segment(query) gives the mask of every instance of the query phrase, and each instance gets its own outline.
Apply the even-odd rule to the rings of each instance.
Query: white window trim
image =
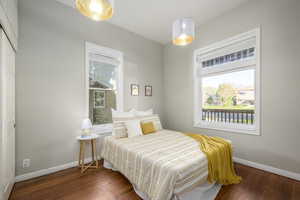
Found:
[[[198,49],[194,51],[194,69],[193,73],[194,79],[194,117],[193,126],[199,128],[218,130],[229,132],[240,133],[255,135],[260,135],[260,128],[261,118],[260,105],[261,99],[260,95],[261,87],[260,81],[261,77],[260,75],[261,67],[260,59],[261,53],[261,46],[260,27],[255,29],[238,35],[213,44],[203,48]],[[256,56],[255,62],[246,62],[247,67],[243,67],[243,69],[252,68],[255,66],[255,116],[254,125],[247,126],[239,124],[227,124],[220,122],[204,122],[202,119],[202,104],[201,83],[201,79],[203,76],[199,78],[199,66],[200,64],[197,59],[198,55],[204,54],[215,51],[221,48],[255,37],[256,41]],[[227,67],[225,65],[224,69]],[[225,69],[228,70],[229,68]]]
[[[104,47],[89,42],[85,42],[85,83],[86,109],[85,114],[86,112],[86,118],[90,117],[89,116],[89,62],[89,53],[96,53],[105,57],[111,58],[118,61],[119,63],[118,69],[117,92],[116,100],[117,104],[116,106],[118,111],[123,111],[124,103],[124,99],[123,68],[124,62],[123,53],[119,51],[110,48]],[[112,123],[107,123],[109,124],[98,125],[94,125],[93,128],[92,132],[98,134],[100,134],[112,132]],[[108,62],[109,64],[109,59],[105,60],[102,61],[104,62]],[[116,63],[112,63],[110,64],[114,64]]]

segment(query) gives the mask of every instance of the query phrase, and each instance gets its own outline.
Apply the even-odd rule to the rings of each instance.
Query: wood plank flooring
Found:
[[[141,200],[134,191],[131,185],[126,178],[119,173],[108,170],[101,167],[100,169],[90,169],[82,175],[79,168],[72,168],[49,175],[22,182],[15,184],[9,200]],[[243,177],[242,183],[237,185],[223,186],[216,199],[217,200],[300,200],[300,182],[287,178],[242,165],[236,164],[235,166],[238,174]]]

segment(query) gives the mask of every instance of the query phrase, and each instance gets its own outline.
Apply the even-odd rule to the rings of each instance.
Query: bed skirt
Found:
[[[207,182],[195,188],[191,191],[183,193],[177,194],[173,194],[172,199],[170,200],[214,200],[221,188],[221,185],[219,184],[211,184]],[[150,198],[145,193],[141,192],[135,184],[132,184],[136,194],[144,200],[150,200]],[[119,170],[115,169],[111,163],[105,160],[104,159],[103,166],[105,168],[110,169],[114,171],[118,171]]]

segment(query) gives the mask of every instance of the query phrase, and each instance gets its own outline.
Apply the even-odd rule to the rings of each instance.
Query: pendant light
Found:
[[[76,0],[76,6],[80,13],[94,20],[98,21],[102,20],[106,20],[112,17],[113,16],[114,2],[113,0]]]
[[[173,25],[173,44],[176,45],[181,46],[185,46],[193,42],[193,41],[195,37],[195,24],[193,20],[189,18],[182,18],[184,19],[179,19],[174,22]]]

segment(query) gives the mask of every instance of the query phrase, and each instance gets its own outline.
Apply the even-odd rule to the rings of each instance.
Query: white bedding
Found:
[[[218,193],[221,188],[222,185],[214,183],[213,184],[209,183],[206,181],[205,183],[201,184],[190,191],[189,191],[182,193],[173,193],[171,200],[214,200]],[[142,198],[144,200],[151,200],[148,196],[148,195],[139,190],[133,183],[133,187],[138,196]],[[103,164],[104,168],[110,169],[114,171],[117,171],[117,169],[113,167],[113,165],[109,162],[105,160]]]
[[[207,159],[205,155],[200,149],[198,143],[191,138],[184,135],[178,132],[167,130],[163,130],[156,133],[148,135],[130,138],[121,138],[117,139],[113,137],[109,137],[105,138],[103,145],[102,157],[109,162],[119,171],[129,179],[131,183],[137,187],[139,191],[147,195],[150,200],[167,200],[187,192],[202,184],[206,183],[208,173],[207,164]]]

